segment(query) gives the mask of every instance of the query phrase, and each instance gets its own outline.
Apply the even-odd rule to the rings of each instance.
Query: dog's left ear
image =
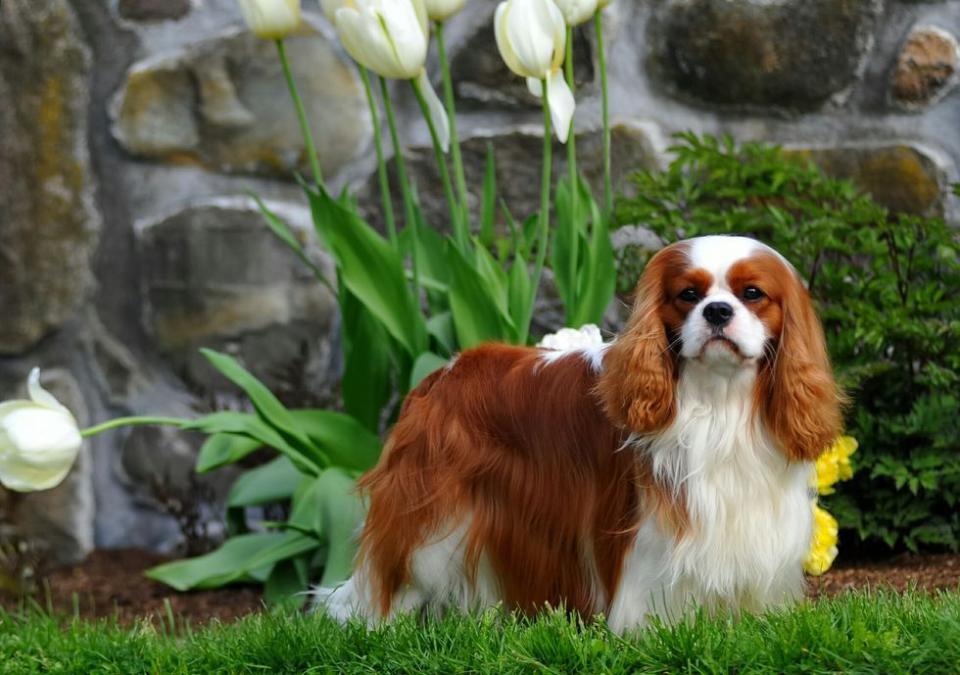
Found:
[[[775,352],[762,367],[758,391],[759,401],[768,429],[779,441],[790,458],[799,461],[813,461],[835,441],[842,431],[844,397],[837,387],[829,359],[823,329],[816,315],[810,295],[794,271],[790,270],[791,278],[782,303],[783,324]]]

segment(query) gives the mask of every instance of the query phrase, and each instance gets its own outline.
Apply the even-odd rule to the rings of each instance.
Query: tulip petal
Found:
[[[444,153],[449,152],[450,142],[450,122],[445,108],[435,91],[426,73],[426,70],[422,70],[417,79],[417,83],[426,100],[431,118],[439,137],[440,143]]]
[[[522,2],[513,2],[505,23],[507,39],[522,68],[524,76],[542,78],[547,76],[553,65],[556,48],[556,42],[553,26],[554,13],[558,14],[562,23],[562,16],[550,0],[526,0]]]
[[[383,77],[398,79],[402,77],[400,66],[396,60],[393,47],[387,36],[376,12],[370,7],[355,9],[351,7],[344,7],[337,10],[335,17],[335,23],[343,45],[347,52],[361,65]]]
[[[74,420],[68,412],[49,408],[32,402],[14,402],[14,405],[4,405],[0,420],[0,482],[9,489],[22,492],[50,489],[61,482],[69,472],[78,454],[83,442]]]
[[[512,72],[522,77],[527,77],[528,75],[519,60],[510,43],[507,28],[507,23],[509,19],[511,9],[511,5],[509,1],[503,1],[497,8],[494,19],[495,35],[496,40],[501,56],[508,67]]]
[[[575,112],[576,106],[575,99],[561,72],[557,71],[551,75],[547,93],[550,106],[551,117],[558,139],[562,144],[567,142]]]
[[[531,94],[537,98],[542,98],[542,80],[535,78],[526,78],[527,87]]]
[[[68,411],[56,398],[44,389],[40,383],[40,368],[33,368],[28,377],[28,392],[31,400],[36,403],[54,409],[66,412]]]
[[[425,65],[428,47],[429,28],[426,10],[421,0],[380,0],[377,12],[384,33],[392,48],[394,57],[402,72],[402,79],[412,79]]]

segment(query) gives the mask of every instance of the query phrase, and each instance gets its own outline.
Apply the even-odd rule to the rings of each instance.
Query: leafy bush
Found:
[[[640,172],[632,179],[639,196],[620,201],[616,222],[643,225],[669,241],[713,232],[754,235],[787,256],[807,280],[820,311],[838,378],[853,400],[848,416],[848,432],[860,441],[856,476],[826,500],[843,527],[855,530],[862,541],[915,550],[923,547],[957,549],[960,544],[960,361],[960,266],[957,259],[957,234],[940,219],[890,213],[848,182],[828,178],[812,165],[776,147],[759,144],[735,145],[732,140],[683,134],[672,151],[676,157],[666,172]],[[621,268],[636,267],[629,259]]]

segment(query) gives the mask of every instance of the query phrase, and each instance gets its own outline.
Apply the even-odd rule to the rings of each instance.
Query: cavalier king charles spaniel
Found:
[[[652,615],[670,621],[695,608],[759,611],[797,599],[804,590],[802,563],[811,543],[812,515],[808,491],[812,463],[842,431],[841,397],[832,375],[822,329],[799,274],[780,254],[753,239],[713,235],[677,243],[658,252],[645,269],[628,326],[611,344],[565,352],[492,344],[469,350],[422,382],[407,398],[378,465],[360,480],[360,490],[370,499],[354,576],[342,586],[318,591],[317,603],[341,621],[356,616],[372,623],[411,611],[472,610],[498,604],[530,614],[548,605],[570,608],[587,617],[602,613],[617,633],[644,625]]]

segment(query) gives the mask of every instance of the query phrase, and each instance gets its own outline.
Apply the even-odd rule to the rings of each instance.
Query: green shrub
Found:
[[[825,177],[817,168],[776,147],[759,144],[736,145],[730,140],[681,134],[671,166],[664,172],[640,172],[632,179],[639,195],[618,204],[617,223],[644,225],[669,241],[713,232],[754,235],[783,253],[808,281],[822,318],[838,378],[854,400],[848,414],[848,432],[860,440],[856,476],[826,501],[843,526],[856,531],[862,541],[894,547],[959,549],[960,537],[960,361],[960,277],[956,233],[940,219],[890,213],[848,182]],[[636,261],[624,260],[622,268],[635,275]]]

